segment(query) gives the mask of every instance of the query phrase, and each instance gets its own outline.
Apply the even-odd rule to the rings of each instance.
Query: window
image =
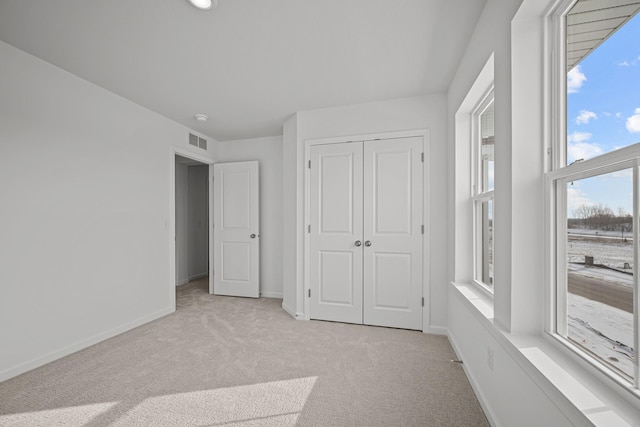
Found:
[[[494,101],[493,92],[490,92],[477,107],[473,114],[473,173],[472,194],[474,225],[474,281],[491,292],[493,291],[494,243],[494,161],[495,134],[494,129]]]
[[[551,166],[545,176],[552,206],[550,211],[553,234],[550,244],[553,259],[550,265],[554,275],[554,291],[551,299],[553,318],[550,332],[592,364],[597,366],[618,382],[637,389],[640,383],[637,367],[639,335],[638,324],[638,307],[633,298],[638,294],[637,260],[639,255],[638,232],[640,177],[640,105],[637,89],[640,85],[640,52],[636,47],[640,34],[640,5],[632,2],[617,2],[618,6],[591,0],[580,0],[554,17],[556,36],[551,38],[553,44],[564,47],[555,63],[563,65],[554,72],[554,92],[564,94],[554,100],[551,117],[554,141]]]

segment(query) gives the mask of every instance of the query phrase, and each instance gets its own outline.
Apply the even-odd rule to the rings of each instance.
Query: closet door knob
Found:
[[[358,240],[355,242],[355,246],[358,247],[360,247],[362,243],[360,242],[362,241]]]
[[[364,241],[366,242],[364,243],[366,247],[370,247],[372,244],[372,242],[367,240],[368,241]]]
[[[250,237],[251,238],[253,239],[256,238],[256,234],[251,234]]]

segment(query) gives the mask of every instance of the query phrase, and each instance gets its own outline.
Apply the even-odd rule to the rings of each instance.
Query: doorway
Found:
[[[188,284],[192,287],[196,287],[198,291],[209,293],[210,288],[208,279],[210,267],[209,238],[209,205],[210,201],[209,192],[209,165],[203,162],[177,154],[175,158],[175,279],[176,288]]]

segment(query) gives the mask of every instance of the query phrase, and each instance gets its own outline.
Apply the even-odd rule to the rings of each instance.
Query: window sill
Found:
[[[480,290],[471,284],[451,283],[456,295],[470,310],[482,325],[494,338],[503,349],[564,414],[574,423],[580,425],[588,422],[596,426],[629,426],[640,425],[640,401],[635,393],[623,389],[617,384],[601,381],[598,377],[575,361],[566,351],[542,335],[528,334],[513,334],[506,331],[494,322],[494,313],[493,300]]]

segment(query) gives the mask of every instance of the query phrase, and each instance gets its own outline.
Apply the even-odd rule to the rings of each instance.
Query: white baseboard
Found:
[[[4,381],[24,373],[71,354],[103,341],[142,325],[172,313],[176,310],[172,306],[149,315],[124,324],[120,326],[79,341],[73,344],[54,351],[42,356],[0,372],[0,382]]]
[[[295,310],[293,310],[290,308],[283,302],[282,305],[283,310],[288,313],[291,317],[295,318],[296,317],[295,312]]]
[[[282,305],[283,310],[287,312],[290,316],[298,320],[304,320],[304,314],[302,313],[296,313],[295,310],[292,309],[284,304],[284,301]]]
[[[282,293],[280,292],[272,292],[266,291],[268,292],[261,292],[260,295],[262,297],[269,298],[273,298],[282,299],[283,297]]]
[[[208,276],[208,272],[203,272],[205,273],[201,273],[189,276],[188,279],[188,281],[191,281],[196,280],[201,278],[206,277]]]
[[[449,332],[448,328],[440,326],[429,326],[428,329],[423,332],[426,333],[437,335],[441,335],[448,336]]]
[[[500,426],[491,408],[487,402],[488,402],[478,385],[478,383],[473,373],[466,366],[463,361],[461,365],[478,400],[491,426],[496,427]],[[451,335],[447,333],[448,339],[458,359],[463,360],[462,355],[455,341]]]

